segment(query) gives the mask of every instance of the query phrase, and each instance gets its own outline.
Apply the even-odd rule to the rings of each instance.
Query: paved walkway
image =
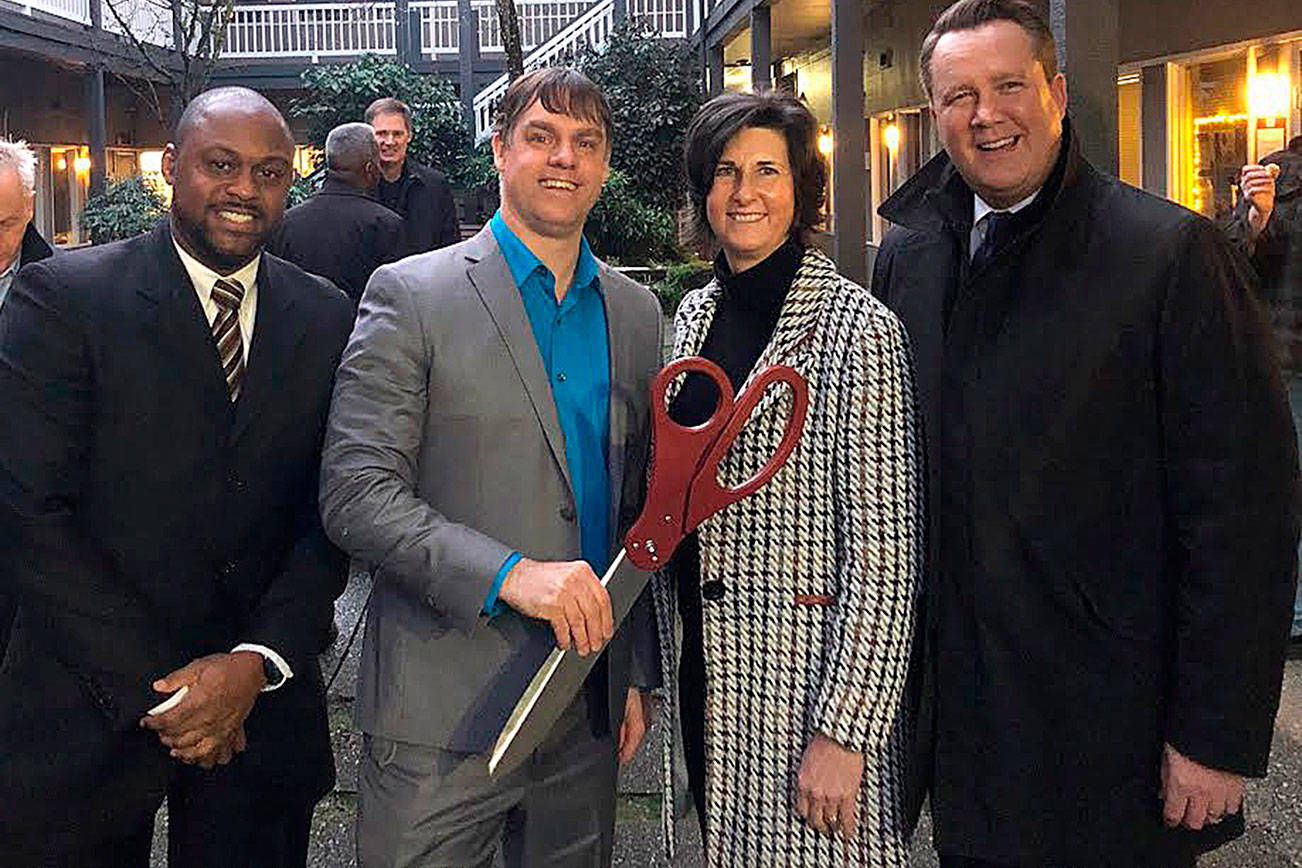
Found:
[[[1249,783],[1249,826],[1248,835],[1201,860],[1201,868],[1302,868],[1302,660],[1287,663],[1283,698],[1276,728],[1270,777]],[[314,868],[350,868],[354,866],[352,824],[356,800],[356,769],[361,739],[351,724],[360,634],[329,693],[330,716],[339,780],[336,789],[317,807],[308,864]],[[664,868],[658,837],[661,788],[655,752],[644,749],[620,778],[614,865],[618,868]],[[322,665],[328,679],[366,599],[370,583],[356,575],[335,607],[342,635]],[[693,813],[678,821],[682,853],[674,868],[702,868],[700,837]],[[910,868],[936,868],[937,861],[930,845],[930,828],[925,816],[914,841]],[[162,839],[165,834],[165,810],[158,831],[153,865],[164,868]]]

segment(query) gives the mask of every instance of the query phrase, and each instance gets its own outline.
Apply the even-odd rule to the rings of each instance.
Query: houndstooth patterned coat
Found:
[[[771,338],[754,369],[777,363],[791,365],[809,381],[810,406],[802,438],[786,464],[763,489],[706,520],[699,529],[702,582],[721,581],[726,589],[722,599],[702,601],[706,673],[705,750],[707,817],[706,864],[712,868],[834,868],[838,866],[906,866],[907,827],[903,793],[908,724],[902,702],[922,553],[920,441],[907,339],[899,320],[864,289],[838,275],[830,259],[812,248],[806,251]],[[815,731],[865,754],[857,840],[847,845],[804,824],[794,811],[796,781],[803,752]],[[734,485],[760,469],[780,440],[790,407],[790,391],[774,387],[761,403],[721,467],[721,479]],[[671,792],[673,741],[678,738],[676,599],[672,578],[662,572],[654,580],[669,716],[664,757],[667,792]],[[721,289],[714,283],[685,297],[676,315],[674,357],[697,354],[709,330]],[[675,851],[670,800],[665,800],[664,820],[670,859]]]

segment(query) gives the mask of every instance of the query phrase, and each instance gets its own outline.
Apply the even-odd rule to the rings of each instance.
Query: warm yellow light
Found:
[[[139,171],[143,174],[161,174],[161,164],[163,152],[159,150],[153,151],[146,151],[139,153],[138,158]]]
[[[824,157],[830,157],[834,149],[834,139],[832,131],[829,127],[824,127],[818,135],[817,144],[818,149]]]
[[[883,139],[887,149],[893,152],[898,148],[900,141],[900,131],[897,124],[892,123],[885,127],[883,134]]]
[[[1248,116],[1244,114],[1235,114],[1233,115],[1219,115],[1196,118],[1194,124],[1199,127],[1207,125],[1230,124],[1245,122]]]
[[[55,158],[54,164],[55,170],[60,172],[65,171],[67,167],[67,163],[65,157],[59,156]]]
[[[91,159],[87,156],[77,156],[74,161],[74,169],[79,174],[86,174],[90,171],[91,165]]]
[[[1270,73],[1253,75],[1249,80],[1248,89],[1248,98],[1252,113],[1258,117],[1270,118],[1287,116],[1289,109],[1289,81],[1284,75]]]

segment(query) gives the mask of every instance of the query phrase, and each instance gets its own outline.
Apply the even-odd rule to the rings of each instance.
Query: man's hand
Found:
[[[1279,167],[1273,164],[1266,166],[1255,164],[1249,164],[1242,167],[1239,178],[1239,185],[1244,197],[1249,200],[1248,225],[1250,242],[1255,242],[1264,231],[1273,211],[1276,192],[1275,179],[1279,172]]]
[[[1235,774],[1208,768],[1181,754],[1168,742],[1164,747],[1161,765],[1162,797],[1164,801],[1164,821],[1169,828],[1181,825],[1193,830],[1200,830],[1204,825],[1217,823],[1226,816],[1237,814],[1241,808],[1245,790],[1244,779]]]
[[[805,751],[798,775],[796,811],[807,823],[820,832],[831,833],[839,830],[845,840],[854,839],[857,822],[857,801],[864,770],[863,754],[850,751],[825,736],[816,733]]]
[[[558,647],[566,651],[573,644],[582,656],[598,651],[613,637],[614,628],[610,597],[586,561],[540,562],[525,558],[520,560],[506,576],[499,592],[499,599],[526,616],[548,621],[554,630]]]
[[[618,759],[621,764],[626,764],[632,760],[653,720],[655,712],[655,698],[648,692],[644,692],[638,688],[629,686],[627,694],[626,706],[618,740]]]
[[[265,681],[261,656],[254,652],[242,651],[228,654],[216,654],[197,659],[153,683],[153,689],[167,695],[185,686],[189,687],[188,695],[174,708],[158,715],[147,715],[139,721],[142,727],[156,731],[173,758],[207,768],[226,763],[245,746],[243,725]]]

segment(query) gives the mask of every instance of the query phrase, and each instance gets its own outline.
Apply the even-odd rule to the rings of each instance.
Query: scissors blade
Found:
[[[489,759],[489,774],[493,776],[506,759],[506,768],[513,767],[538,745],[570,703],[600,654],[582,657],[572,648],[566,652],[556,647],[539,669],[514,708],[496,742]],[[645,585],[646,574],[637,572],[642,581],[617,583],[616,588],[611,588],[612,608],[616,626],[622,621]],[[602,586],[607,588],[627,557],[627,551],[622,548],[601,579]],[[623,585],[637,585],[631,595]]]

